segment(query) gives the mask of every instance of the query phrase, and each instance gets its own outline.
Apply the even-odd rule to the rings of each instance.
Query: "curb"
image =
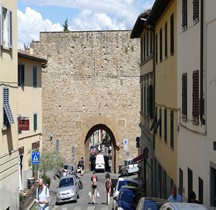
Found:
[[[28,207],[24,210],[31,210],[32,206],[33,207],[35,203],[34,199],[29,206],[30,207]]]

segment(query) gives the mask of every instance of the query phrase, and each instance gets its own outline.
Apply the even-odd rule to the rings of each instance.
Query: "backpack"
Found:
[[[107,189],[111,188],[111,181],[110,180],[106,180],[106,181],[105,185]]]

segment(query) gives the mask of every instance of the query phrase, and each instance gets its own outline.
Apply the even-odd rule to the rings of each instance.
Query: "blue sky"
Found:
[[[45,31],[62,31],[64,22],[67,18],[70,31],[81,31],[104,30],[131,30],[139,14],[153,6],[154,0],[18,0],[17,6],[18,12],[17,11],[18,19],[18,48],[22,49],[24,45],[28,46],[32,40],[37,41],[39,40],[39,33]]]

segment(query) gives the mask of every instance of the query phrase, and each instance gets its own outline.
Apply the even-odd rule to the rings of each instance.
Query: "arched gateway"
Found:
[[[85,31],[83,32],[46,32],[40,33],[40,41],[32,43],[33,53],[47,59],[48,63],[47,67],[42,73],[42,97],[43,131],[42,135],[43,141],[43,147],[47,150],[57,151],[65,158],[65,162],[76,162],[83,156],[87,163],[89,158],[88,137],[95,131],[99,129],[105,130],[109,134],[113,148],[112,161],[113,167],[113,171],[117,171],[119,165],[122,165],[125,158],[125,147],[123,147],[124,139],[128,139],[128,153],[133,157],[138,156],[138,150],[136,147],[136,137],[141,135],[139,126],[140,120],[139,116],[140,106],[140,71],[139,73],[140,47],[139,40],[129,38],[131,31]],[[118,150],[116,146],[117,142],[121,143]]]

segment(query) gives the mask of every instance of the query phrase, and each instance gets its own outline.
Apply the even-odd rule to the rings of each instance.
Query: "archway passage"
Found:
[[[116,149],[118,149],[117,145],[116,144],[116,140],[114,135],[110,128],[103,124],[98,124],[94,126],[88,131],[88,132],[86,136],[84,144],[85,144],[85,158],[86,168],[88,168],[90,170],[94,170],[94,167],[92,163],[93,159],[90,148],[91,146],[95,147],[94,143],[90,142],[91,140],[92,135],[97,131],[101,131],[99,130],[105,131],[106,135],[106,137],[105,137],[103,135],[102,140],[104,140],[97,145],[103,145],[105,148],[106,150],[106,146],[112,149],[107,149],[108,151],[108,153],[103,151],[105,159],[106,166],[105,169],[107,171],[116,173]],[[108,145],[105,141],[109,141]],[[108,137],[108,139],[106,139],[107,135]]]

